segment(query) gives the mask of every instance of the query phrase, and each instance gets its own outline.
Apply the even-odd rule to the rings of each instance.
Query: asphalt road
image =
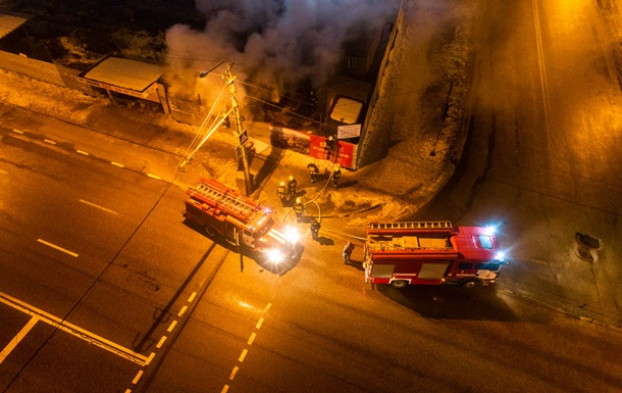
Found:
[[[461,288],[413,287],[401,291],[390,288],[372,288],[363,282],[360,246],[353,254],[354,265],[344,267],[339,256],[343,239],[333,232],[321,231],[321,242],[305,241],[302,259],[273,272],[244,257],[243,272],[237,251],[212,242],[198,230],[182,223],[183,189],[135,171],[36,140],[35,134],[52,141],[55,137],[33,129],[23,135],[4,129],[1,142],[3,191],[1,205],[0,306],[1,387],[4,392],[106,392],[117,391],[172,392],[298,392],[495,391],[523,392],[614,391],[622,382],[618,356],[622,347],[619,334],[577,320],[493,287],[465,293]],[[118,152],[133,148],[136,156],[147,160],[152,153],[89,133],[92,141]],[[39,238],[66,251],[40,243]]]
[[[504,273],[501,286],[513,292],[541,301],[578,317],[585,317],[618,327],[622,326],[622,296],[618,288],[622,273],[619,262],[622,251],[619,235],[622,229],[619,218],[622,211],[622,165],[619,156],[622,146],[621,118],[618,108],[622,98],[616,76],[610,33],[595,3],[588,1],[529,1],[507,3],[485,1],[478,24],[478,44],[470,134],[464,158],[453,179],[417,219],[443,216],[456,223],[499,224],[501,244],[507,246],[509,259],[514,261]],[[594,260],[580,258],[575,238],[578,232],[600,240],[601,249],[590,252]]]
[[[0,159],[0,390],[4,392],[393,392],[404,391],[459,392],[617,392],[622,384],[620,333],[553,310],[599,315],[604,322],[616,317],[620,203],[617,114],[612,109],[620,96],[611,80],[608,55],[602,49],[602,27],[591,2],[488,2],[483,12],[477,89],[467,161],[458,176],[420,218],[448,218],[459,224],[502,222],[502,241],[511,247],[512,262],[496,286],[470,292],[445,287],[373,288],[363,282],[360,246],[354,253],[352,266],[341,265],[340,250],[345,238],[323,229],[321,242],[305,241],[303,258],[275,273],[245,257],[243,273],[237,251],[215,244],[198,230],[182,223],[183,187],[194,174],[176,174],[178,158],[22,111],[2,108]],[[597,265],[577,259],[573,248],[576,231],[586,232],[604,240]]]

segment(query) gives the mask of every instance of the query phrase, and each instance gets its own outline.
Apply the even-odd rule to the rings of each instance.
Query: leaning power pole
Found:
[[[234,82],[235,78],[232,74],[231,70],[233,63],[229,62],[227,63],[226,78],[226,83],[228,84],[231,97],[232,106],[235,119],[237,136],[240,142],[241,160],[242,158],[246,190],[246,196],[249,196],[253,193],[254,189],[246,154],[245,144],[249,135],[244,136],[244,132],[242,128],[241,119],[239,111],[239,104],[235,94],[235,89]]]

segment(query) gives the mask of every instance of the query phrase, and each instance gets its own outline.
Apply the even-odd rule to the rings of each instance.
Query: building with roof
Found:
[[[89,86],[95,96],[108,96],[113,103],[118,103],[132,105],[136,104],[149,109],[166,113],[170,113],[164,86],[160,81],[161,76],[166,72],[165,67],[158,65],[119,57],[109,56],[83,72],[76,77],[78,81]]]

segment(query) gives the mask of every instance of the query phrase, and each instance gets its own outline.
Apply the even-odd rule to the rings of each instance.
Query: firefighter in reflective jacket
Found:
[[[353,243],[349,241],[344,247],[343,252],[343,263],[345,264],[349,264],[351,257],[351,255],[355,247]]]
[[[280,183],[277,189],[277,194],[281,201],[281,202],[285,202],[285,201],[287,197],[285,185],[285,182],[280,182]]]
[[[300,198],[296,198],[295,205],[294,203],[293,209],[296,215],[298,221],[300,221],[304,212],[304,206]]]
[[[326,139],[325,146],[325,151],[327,152],[327,156],[330,158],[332,156],[332,152],[333,150],[335,145],[335,141],[333,136],[331,135]]]
[[[307,167],[311,180],[312,183],[314,183],[318,180],[319,170],[317,166],[313,160],[312,162],[307,165]]]
[[[319,236],[320,223],[314,218],[311,221],[310,225],[310,229],[312,236],[313,240],[318,240]]]
[[[289,177],[288,186],[289,197],[294,197],[296,194],[297,182],[294,177],[290,175]]]
[[[337,188],[341,174],[341,169],[339,164],[337,164],[333,173],[332,179],[334,187]]]

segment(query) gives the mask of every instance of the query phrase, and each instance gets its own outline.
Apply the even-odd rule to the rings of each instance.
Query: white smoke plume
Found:
[[[170,71],[168,78],[177,89],[192,89],[197,74],[224,60],[235,62],[235,73],[250,79],[254,83],[264,85],[281,92],[294,86],[300,81],[308,77],[314,86],[321,86],[335,73],[336,67],[342,59],[342,44],[367,30],[376,31],[395,18],[400,0],[196,0],[196,8],[207,17],[204,31],[197,31],[186,25],[174,25],[165,33]]]

